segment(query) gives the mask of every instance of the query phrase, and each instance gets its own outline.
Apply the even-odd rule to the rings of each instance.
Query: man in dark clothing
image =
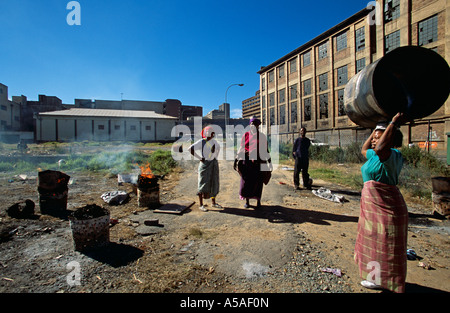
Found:
[[[312,182],[310,179],[308,171],[309,163],[309,148],[311,144],[310,140],[306,136],[306,128],[302,127],[300,131],[300,137],[295,140],[293,147],[293,156],[295,160],[294,177],[294,184],[296,189],[299,190],[300,183],[299,178],[300,171],[302,172],[302,176],[303,182],[304,187],[311,190],[311,186]]]

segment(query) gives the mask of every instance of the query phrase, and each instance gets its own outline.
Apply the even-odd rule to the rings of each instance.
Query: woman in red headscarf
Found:
[[[203,199],[207,199],[211,198],[213,207],[222,208],[219,204],[217,204],[215,199],[219,192],[220,183],[219,182],[219,167],[217,159],[220,151],[220,147],[217,141],[214,139],[215,133],[212,127],[208,126],[203,129],[202,133],[202,139],[193,144],[189,149],[193,156],[200,160],[200,163],[198,169],[198,193],[200,205],[200,210],[207,212],[206,206],[203,202]],[[200,151],[201,155],[197,155],[196,151]]]
[[[259,128],[261,121],[254,117],[250,121],[250,131],[245,133],[241,141],[241,145],[236,159],[234,163],[234,169],[238,171],[241,177],[240,189],[239,194],[241,199],[246,201],[245,208],[250,207],[249,200],[253,199],[257,200],[256,208],[261,207],[261,201],[263,186],[269,182],[271,170],[271,161],[268,146],[267,138],[264,134],[259,132]]]

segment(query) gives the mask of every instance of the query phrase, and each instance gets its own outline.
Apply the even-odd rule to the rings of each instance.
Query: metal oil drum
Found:
[[[445,59],[432,50],[416,46],[405,46],[394,50],[375,62],[370,64],[352,78],[346,86],[344,94],[344,104],[346,113],[353,122],[363,127],[374,128],[377,123],[388,121],[398,112],[402,112],[410,119],[417,119],[426,117],[437,111],[447,100],[450,90],[450,69]]]

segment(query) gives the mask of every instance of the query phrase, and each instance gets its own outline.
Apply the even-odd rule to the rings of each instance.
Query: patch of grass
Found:
[[[171,151],[161,150],[157,150],[151,154],[149,162],[153,172],[160,175],[165,175],[171,172],[174,168],[178,166],[178,163],[174,160],[172,156]]]
[[[189,229],[189,236],[192,236],[198,239],[201,239],[202,238],[204,234],[202,230],[198,228],[194,227]]]
[[[325,164],[321,162],[312,162],[310,168],[309,173],[313,179],[319,179],[346,186],[356,190],[362,189],[363,183],[361,173],[357,170],[361,167],[357,164],[347,164],[347,166],[341,168],[334,165]]]

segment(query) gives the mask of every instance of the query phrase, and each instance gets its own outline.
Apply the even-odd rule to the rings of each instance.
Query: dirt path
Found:
[[[38,203],[35,178],[11,180],[7,175],[0,178],[0,192],[10,195],[0,211],[0,292],[188,292],[192,293],[209,292],[319,292],[374,293],[358,285],[360,280],[353,259],[353,254],[359,210],[359,193],[315,179],[314,190],[322,186],[344,196],[348,201],[341,204],[321,199],[306,190],[294,191],[292,185],[292,172],[279,169],[274,172],[271,182],[263,189],[263,207],[257,210],[253,208],[245,209],[238,196],[239,176],[233,171],[231,162],[220,161],[221,191],[217,200],[225,209],[212,209],[208,200],[210,212],[200,212],[196,195],[198,162],[185,162],[182,172],[172,174],[160,181],[162,204],[172,200],[188,200],[197,202],[181,215],[156,213],[137,206],[136,196],[129,187],[117,187],[117,177],[68,173],[75,180],[69,189],[68,209],[72,210],[93,203],[107,207],[118,223],[110,228],[111,244],[106,248],[90,253],[74,252],[70,226],[67,220],[41,215],[37,206],[35,217],[31,219],[19,220],[8,217],[4,209],[18,201],[30,199]],[[433,269],[428,270],[418,266],[419,260],[408,261],[407,292],[450,291],[449,232],[449,221],[436,219],[431,214],[431,209],[408,206],[411,214],[407,244]],[[108,206],[99,198],[103,192],[126,188],[131,198],[127,203],[119,206]],[[80,265],[81,279],[79,286],[67,284],[73,269],[67,266],[74,263]],[[159,219],[160,226],[147,233],[142,233],[142,220],[151,218]],[[339,269],[342,273],[340,277],[331,273],[323,272],[323,268]]]

